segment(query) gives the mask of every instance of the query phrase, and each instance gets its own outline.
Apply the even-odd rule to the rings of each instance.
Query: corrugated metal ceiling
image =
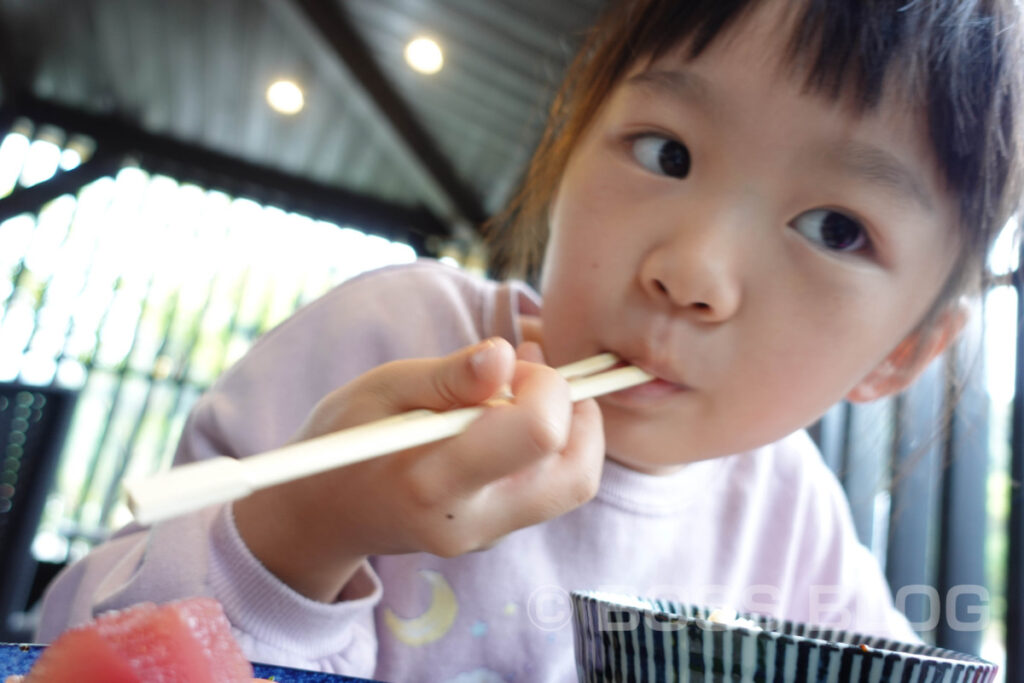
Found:
[[[446,223],[466,218],[446,186],[417,153],[367,90],[366,72],[339,55],[332,28],[318,18],[335,14],[361,38],[373,64],[432,145],[486,215],[499,209],[512,191],[539,135],[544,111],[582,32],[604,4],[601,0],[203,0],[0,0],[0,57],[6,103],[23,90],[40,99],[132,122],[147,132],[202,147],[328,185],[406,205],[423,205]],[[445,69],[431,77],[414,72],[403,62],[402,49],[412,37],[423,34],[435,37],[445,50]],[[269,110],[263,96],[268,83],[284,75],[304,84],[307,106],[298,116],[286,117]]]

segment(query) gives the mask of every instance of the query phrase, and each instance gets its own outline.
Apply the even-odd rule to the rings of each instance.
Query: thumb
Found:
[[[476,405],[490,398],[512,380],[516,359],[515,351],[506,339],[492,338],[440,358],[398,361],[381,366],[378,389],[387,403],[396,410],[407,410],[421,408],[444,410],[459,406]]]

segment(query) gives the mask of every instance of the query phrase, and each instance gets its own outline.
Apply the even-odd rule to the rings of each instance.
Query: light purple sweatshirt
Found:
[[[247,656],[256,661],[405,682],[576,681],[568,598],[572,589],[596,589],[767,613],[906,640],[916,637],[896,610],[875,558],[858,542],[842,490],[804,431],[754,451],[691,464],[668,476],[649,476],[606,461],[597,498],[562,517],[512,533],[493,548],[451,559],[424,554],[372,557],[354,579],[369,598],[325,604],[306,599],[272,576],[249,552],[235,529],[230,505],[217,506],[145,529],[128,528],[63,573],[48,591],[38,636],[42,643],[99,612],[145,600],[164,601],[194,595],[210,595],[221,601]],[[291,438],[319,398],[376,365],[397,358],[440,356],[495,334],[519,343],[518,314],[538,314],[539,297],[523,284],[488,282],[436,262],[384,269],[350,280],[300,311],[264,337],[199,400],[185,428],[175,460],[180,464],[220,454],[242,457],[276,447]]]

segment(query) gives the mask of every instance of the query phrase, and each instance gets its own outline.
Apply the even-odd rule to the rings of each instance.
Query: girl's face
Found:
[[[929,309],[951,269],[958,247],[955,204],[941,183],[919,113],[901,109],[896,87],[879,108],[860,117],[801,88],[803,81],[779,66],[787,30],[771,8],[786,4],[777,2],[754,13],[690,62],[678,52],[636,68],[612,92],[571,155],[550,212],[551,235],[542,273],[544,344],[549,363],[558,365],[609,350],[659,376],[659,381],[601,399],[609,457],[640,470],[660,471],[680,463],[744,451],[774,441],[808,424],[879,368]]]

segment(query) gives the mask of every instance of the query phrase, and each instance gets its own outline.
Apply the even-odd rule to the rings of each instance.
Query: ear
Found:
[[[956,338],[967,322],[969,313],[966,303],[959,301],[950,305],[940,313],[934,323],[923,329],[916,330],[909,335],[873,370],[847,394],[846,399],[852,402],[867,402],[900,392],[909,387],[937,356],[944,352]]]

